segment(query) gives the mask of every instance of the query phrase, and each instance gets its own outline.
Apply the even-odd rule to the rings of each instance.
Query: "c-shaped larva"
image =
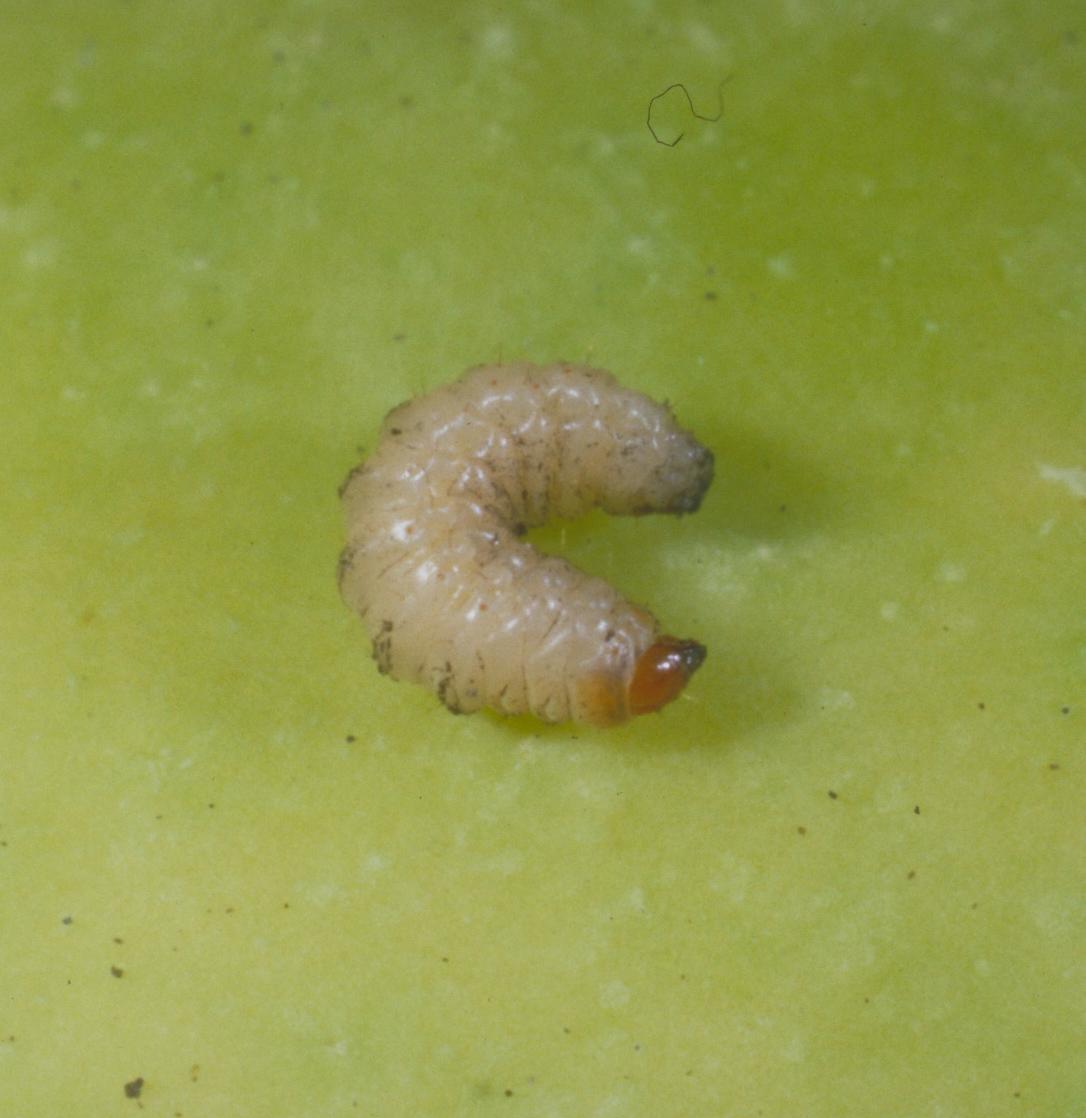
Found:
[[[577,366],[515,364],[472,368],[457,381],[396,407],[386,416],[375,452],[349,475],[341,490],[349,537],[338,566],[342,596],[362,616],[380,672],[429,686],[454,713],[489,706],[508,715],[529,712],[548,722],[576,721],[605,727],[660,708],[677,696],[706,656],[702,644],[661,634],[655,617],[624,599],[613,587],[520,539],[524,531],[554,517],[574,518],[597,506],[611,514],[684,513],[696,510],[713,477],[713,454],[676,423],[668,408],[622,386],[606,371]]]

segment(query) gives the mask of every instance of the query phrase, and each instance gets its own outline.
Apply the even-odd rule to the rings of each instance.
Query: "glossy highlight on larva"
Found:
[[[659,709],[677,697],[706,656],[702,644],[663,634],[652,613],[627,601],[614,587],[557,557],[541,553],[521,536],[552,517],[574,518],[596,506],[613,515],[695,512],[713,477],[713,454],[675,422],[669,408],[622,386],[607,371],[568,364],[512,364],[472,368],[458,380],[394,408],[385,418],[375,452],[349,475],[341,489],[348,536],[339,564],[340,592],[365,623],[380,672],[429,687],[451,711],[467,713],[486,706],[507,714],[531,713],[544,721],[611,726]]]

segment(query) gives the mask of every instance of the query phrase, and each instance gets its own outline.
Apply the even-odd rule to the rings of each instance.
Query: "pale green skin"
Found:
[[[1080,4],[848,3],[511,5],[482,2],[440,19],[430,5],[333,5],[12,3],[0,17],[0,268],[4,482],[0,493],[0,1112],[17,1115],[136,1113],[123,1085],[143,1077],[142,1113],[226,1118],[354,1115],[1069,1116],[1082,1109],[1085,675],[1086,276],[1082,270],[1086,77]],[[423,689],[387,684],[334,584],[341,529],[335,489],[388,408],[476,362],[564,358],[607,367],[675,411],[717,454],[717,480],[697,516],[626,521],[599,515],[533,537],[705,642],[710,656],[681,701],[614,731],[547,729],[528,719],[452,718]],[[722,121],[696,121],[677,90],[653,107],[657,133],[686,134],[675,149],[653,143],[644,118],[650,97],[681,79],[705,116],[726,73]]]

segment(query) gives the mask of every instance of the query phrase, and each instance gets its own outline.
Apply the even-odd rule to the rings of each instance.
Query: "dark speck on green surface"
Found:
[[[137,1077],[124,1085],[124,1093],[127,1098],[134,1099],[140,1099],[145,1080],[141,1077]]]

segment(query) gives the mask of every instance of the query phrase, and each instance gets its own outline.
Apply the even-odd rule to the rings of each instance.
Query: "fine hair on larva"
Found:
[[[610,726],[661,708],[678,695],[706,656],[702,644],[662,634],[656,618],[601,579],[587,575],[560,557],[544,554],[521,537],[552,517],[575,518],[596,507],[615,515],[694,512],[713,479],[713,454],[677,424],[667,406],[621,386],[608,371],[564,363],[542,366],[521,363],[475,367],[453,382],[395,407],[385,418],[374,452],[348,476],[341,489],[348,538],[338,566],[342,598],[363,618],[380,672],[429,687],[451,712],[471,712],[486,706],[506,714],[530,713],[545,721]]]

